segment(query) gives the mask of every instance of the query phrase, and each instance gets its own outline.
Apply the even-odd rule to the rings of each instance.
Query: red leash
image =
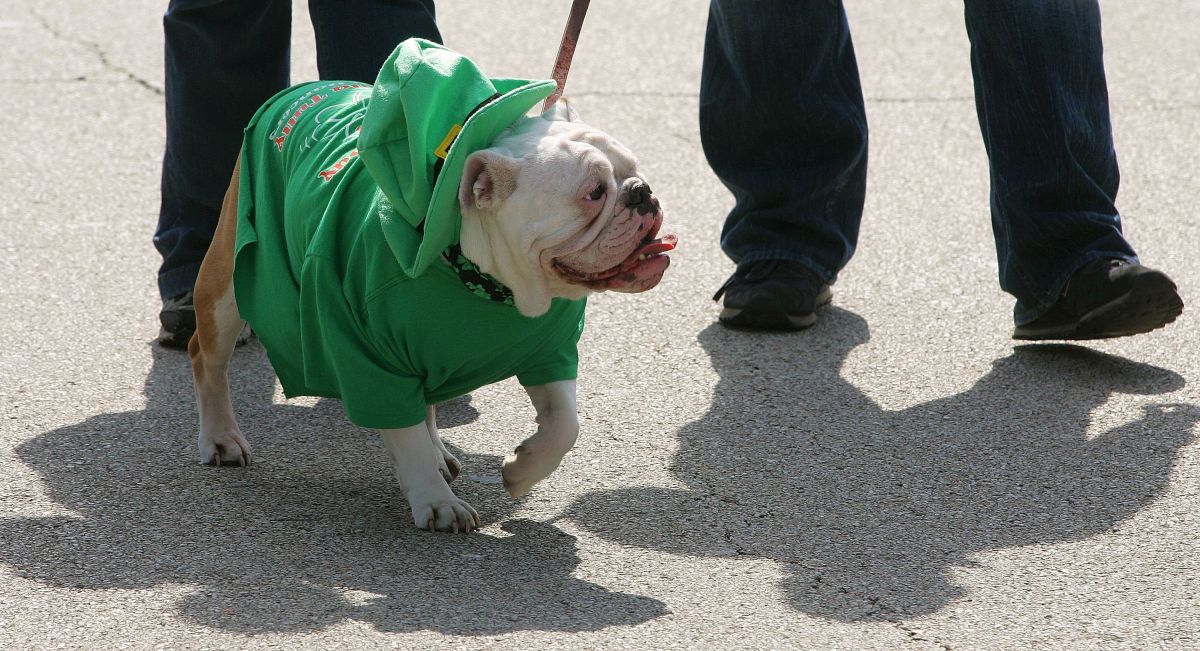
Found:
[[[557,89],[546,99],[542,111],[548,110],[562,95],[567,76],[590,0],[573,0],[567,24],[566,24],[552,74],[552,79],[557,82]]]

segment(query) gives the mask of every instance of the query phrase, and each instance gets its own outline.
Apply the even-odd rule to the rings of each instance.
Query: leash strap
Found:
[[[591,0],[573,0],[567,23],[564,30],[559,50],[552,73],[552,78],[557,84],[557,89],[545,101],[542,110],[546,111],[561,97],[585,16]]]

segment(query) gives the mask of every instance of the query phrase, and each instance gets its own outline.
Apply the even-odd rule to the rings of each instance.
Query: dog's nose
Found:
[[[636,210],[639,214],[644,215],[651,212],[656,212],[659,208],[658,200],[653,196],[652,191],[649,185],[645,183],[640,183],[631,187],[626,194],[625,203],[628,208]]]

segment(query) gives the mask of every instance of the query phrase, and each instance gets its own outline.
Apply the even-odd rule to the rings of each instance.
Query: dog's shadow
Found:
[[[193,587],[178,605],[183,616],[204,625],[242,633],[316,631],[348,619],[368,622],[384,632],[428,630],[460,635],[487,635],[521,630],[582,631],[642,623],[667,613],[664,604],[653,599],[615,592],[570,576],[580,561],[574,538],[550,524],[521,519],[504,521],[515,508],[500,486],[459,477],[454,489],[491,522],[502,521],[502,534],[433,534],[416,530],[376,433],[350,426],[336,401],[320,401],[313,407],[269,404],[274,380],[261,347],[252,343],[233,357],[234,408],[257,453],[255,465],[242,469],[201,467],[195,447],[195,412],[186,355],[154,348],[154,364],[146,382],[147,408],[142,411],[107,414],[45,433],[17,447],[19,458],[42,476],[47,495],[71,514],[0,519],[0,561],[18,575],[52,585],[88,589],[137,589],[176,583]],[[473,421],[478,413],[462,398],[438,410],[442,428]],[[469,472],[499,468],[499,458],[455,451]]]
[[[1077,540],[1109,530],[1161,495],[1180,448],[1190,441],[1200,414],[1196,406],[1158,404],[1141,409],[1137,419],[1089,436],[1090,413],[1115,393],[1154,395],[1179,390],[1185,383],[1177,373],[1075,346],[1024,346],[994,363],[991,371],[964,393],[895,411],[883,409],[842,377],[839,371],[851,349],[869,339],[864,319],[834,307],[812,331],[790,335],[745,334],[712,325],[698,336],[720,377],[708,412],[678,431],[679,447],[670,468],[689,489],[634,488],[588,493],[574,503],[566,515],[586,529],[623,544],[694,556],[753,557],[777,560],[787,575],[780,586],[796,610],[836,621],[889,621],[932,613],[964,595],[951,573],[972,564],[978,552],[1027,545]]]

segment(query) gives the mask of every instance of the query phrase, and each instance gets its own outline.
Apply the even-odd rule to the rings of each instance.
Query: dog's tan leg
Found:
[[[563,457],[575,444],[579,430],[576,402],[576,381],[570,380],[525,388],[537,413],[538,430],[519,445],[504,460],[502,470],[504,485],[511,496],[516,497],[526,494],[535,484],[550,475],[559,465]]]
[[[438,430],[436,419],[436,406],[430,405],[427,409],[427,418],[426,423],[432,442],[443,460],[439,464],[439,470],[445,479],[447,483],[451,483],[459,474],[462,465],[446,448]]]
[[[398,429],[383,429],[379,431],[393,461],[396,476],[410,505],[413,519],[418,528],[439,531],[469,532],[480,526],[479,517],[475,509],[454,494],[439,469],[444,462],[441,453],[432,443],[431,433],[426,422],[411,427]]]
[[[218,225],[213,240],[201,266],[194,291],[194,301],[196,313],[196,331],[189,343],[200,421],[198,441],[201,461],[209,465],[248,465],[251,461],[250,446],[241,433],[233,413],[228,382],[228,365],[239,335],[245,324],[238,313],[233,288],[233,261],[237,213],[240,161],[239,157],[223,203]]]

